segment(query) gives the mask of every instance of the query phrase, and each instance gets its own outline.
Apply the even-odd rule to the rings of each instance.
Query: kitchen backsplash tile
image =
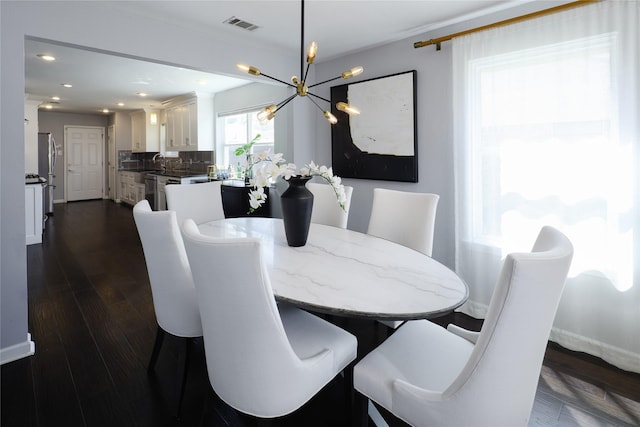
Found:
[[[153,159],[156,153],[134,153],[129,150],[120,150],[118,153],[118,170],[158,170],[163,169],[163,164],[168,171],[187,171],[197,173],[207,173],[207,167],[213,164],[214,155],[213,151],[179,152],[177,157],[168,157],[164,159],[158,156],[155,161]]]

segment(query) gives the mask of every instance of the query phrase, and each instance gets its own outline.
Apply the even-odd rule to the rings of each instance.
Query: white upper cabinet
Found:
[[[174,99],[166,103],[166,151],[209,151],[213,150],[214,144],[214,123],[213,98],[210,94],[205,96],[201,95],[189,94],[188,96],[180,97]]]
[[[155,110],[142,110],[131,113],[132,147],[132,152],[158,152],[160,149],[160,136],[159,111]]]

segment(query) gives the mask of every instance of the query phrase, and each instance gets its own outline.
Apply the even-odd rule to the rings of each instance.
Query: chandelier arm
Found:
[[[289,82],[284,81],[271,76],[267,75],[263,73],[260,73],[261,76],[265,77],[270,79],[284,84],[291,87],[296,88],[296,86]]]
[[[283,107],[287,104],[297,96],[297,94],[294,94],[280,103],[278,105],[274,113],[281,109]]]
[[[325,98],[318,95],[314,94],[310,92],[307,92],[307,95],[309,95],[322,100],[330,104],[331,102],[331,101]]]
[[[324,111],[312,98],[308,98],[320,111],[324,112]]]
[[[276,105],[278,109],[283,106],[287,103],[293,99],[297,96],[297,93],[286,98]]]
[[[307,87],[311,88],[336,80],[341,78],[341,76],[339,76],[332,78],[318,83],[312,84],[314,85],[310,85]]]
[[[303,81],[306,82],[308,73],[310,68],[311,63],[307,63],[306,72],[305,70]]]

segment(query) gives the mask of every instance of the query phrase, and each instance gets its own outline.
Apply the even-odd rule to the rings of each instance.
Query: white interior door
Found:
[[[66,193],[68,201],[84,200],[102,198],[104,182],[103,158],[104,148],[104,127],[78,127],[66,126],[65,130],[66,160]]]
[[[116,200],[116,152],[115,145],[116,147],[115,134],[115,125],[109,126],[107,131],[108,149],[108,186],[108,197],[112,200]]]

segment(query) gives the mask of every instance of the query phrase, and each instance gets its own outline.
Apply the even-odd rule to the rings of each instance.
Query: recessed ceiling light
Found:
[[[62,84],[61,85],[66,88],[71,88],[73,87],[72,84],[66,83],[64,83]]]
[[[54,107],[50,104],[48,104],[43,107],[47,109],[51,109]]]
[[[149,95],[143,92],[138,92],[137,95],[143,97],[145,97]]]
[[[104,113],[109,113],[109,109],[105,108],[101,111]]]
[[[60,97],[58,96],[52,96],[51,99],[57,101],[61,100],[60,99]]]
[[[50,55],[46,54],[39,54],[36,56],[45,61],[55,61],[56,58]]]
[[[121,107],[125,105],[123,102],[119,102],[118,101],[117,106],[120,106]]]

